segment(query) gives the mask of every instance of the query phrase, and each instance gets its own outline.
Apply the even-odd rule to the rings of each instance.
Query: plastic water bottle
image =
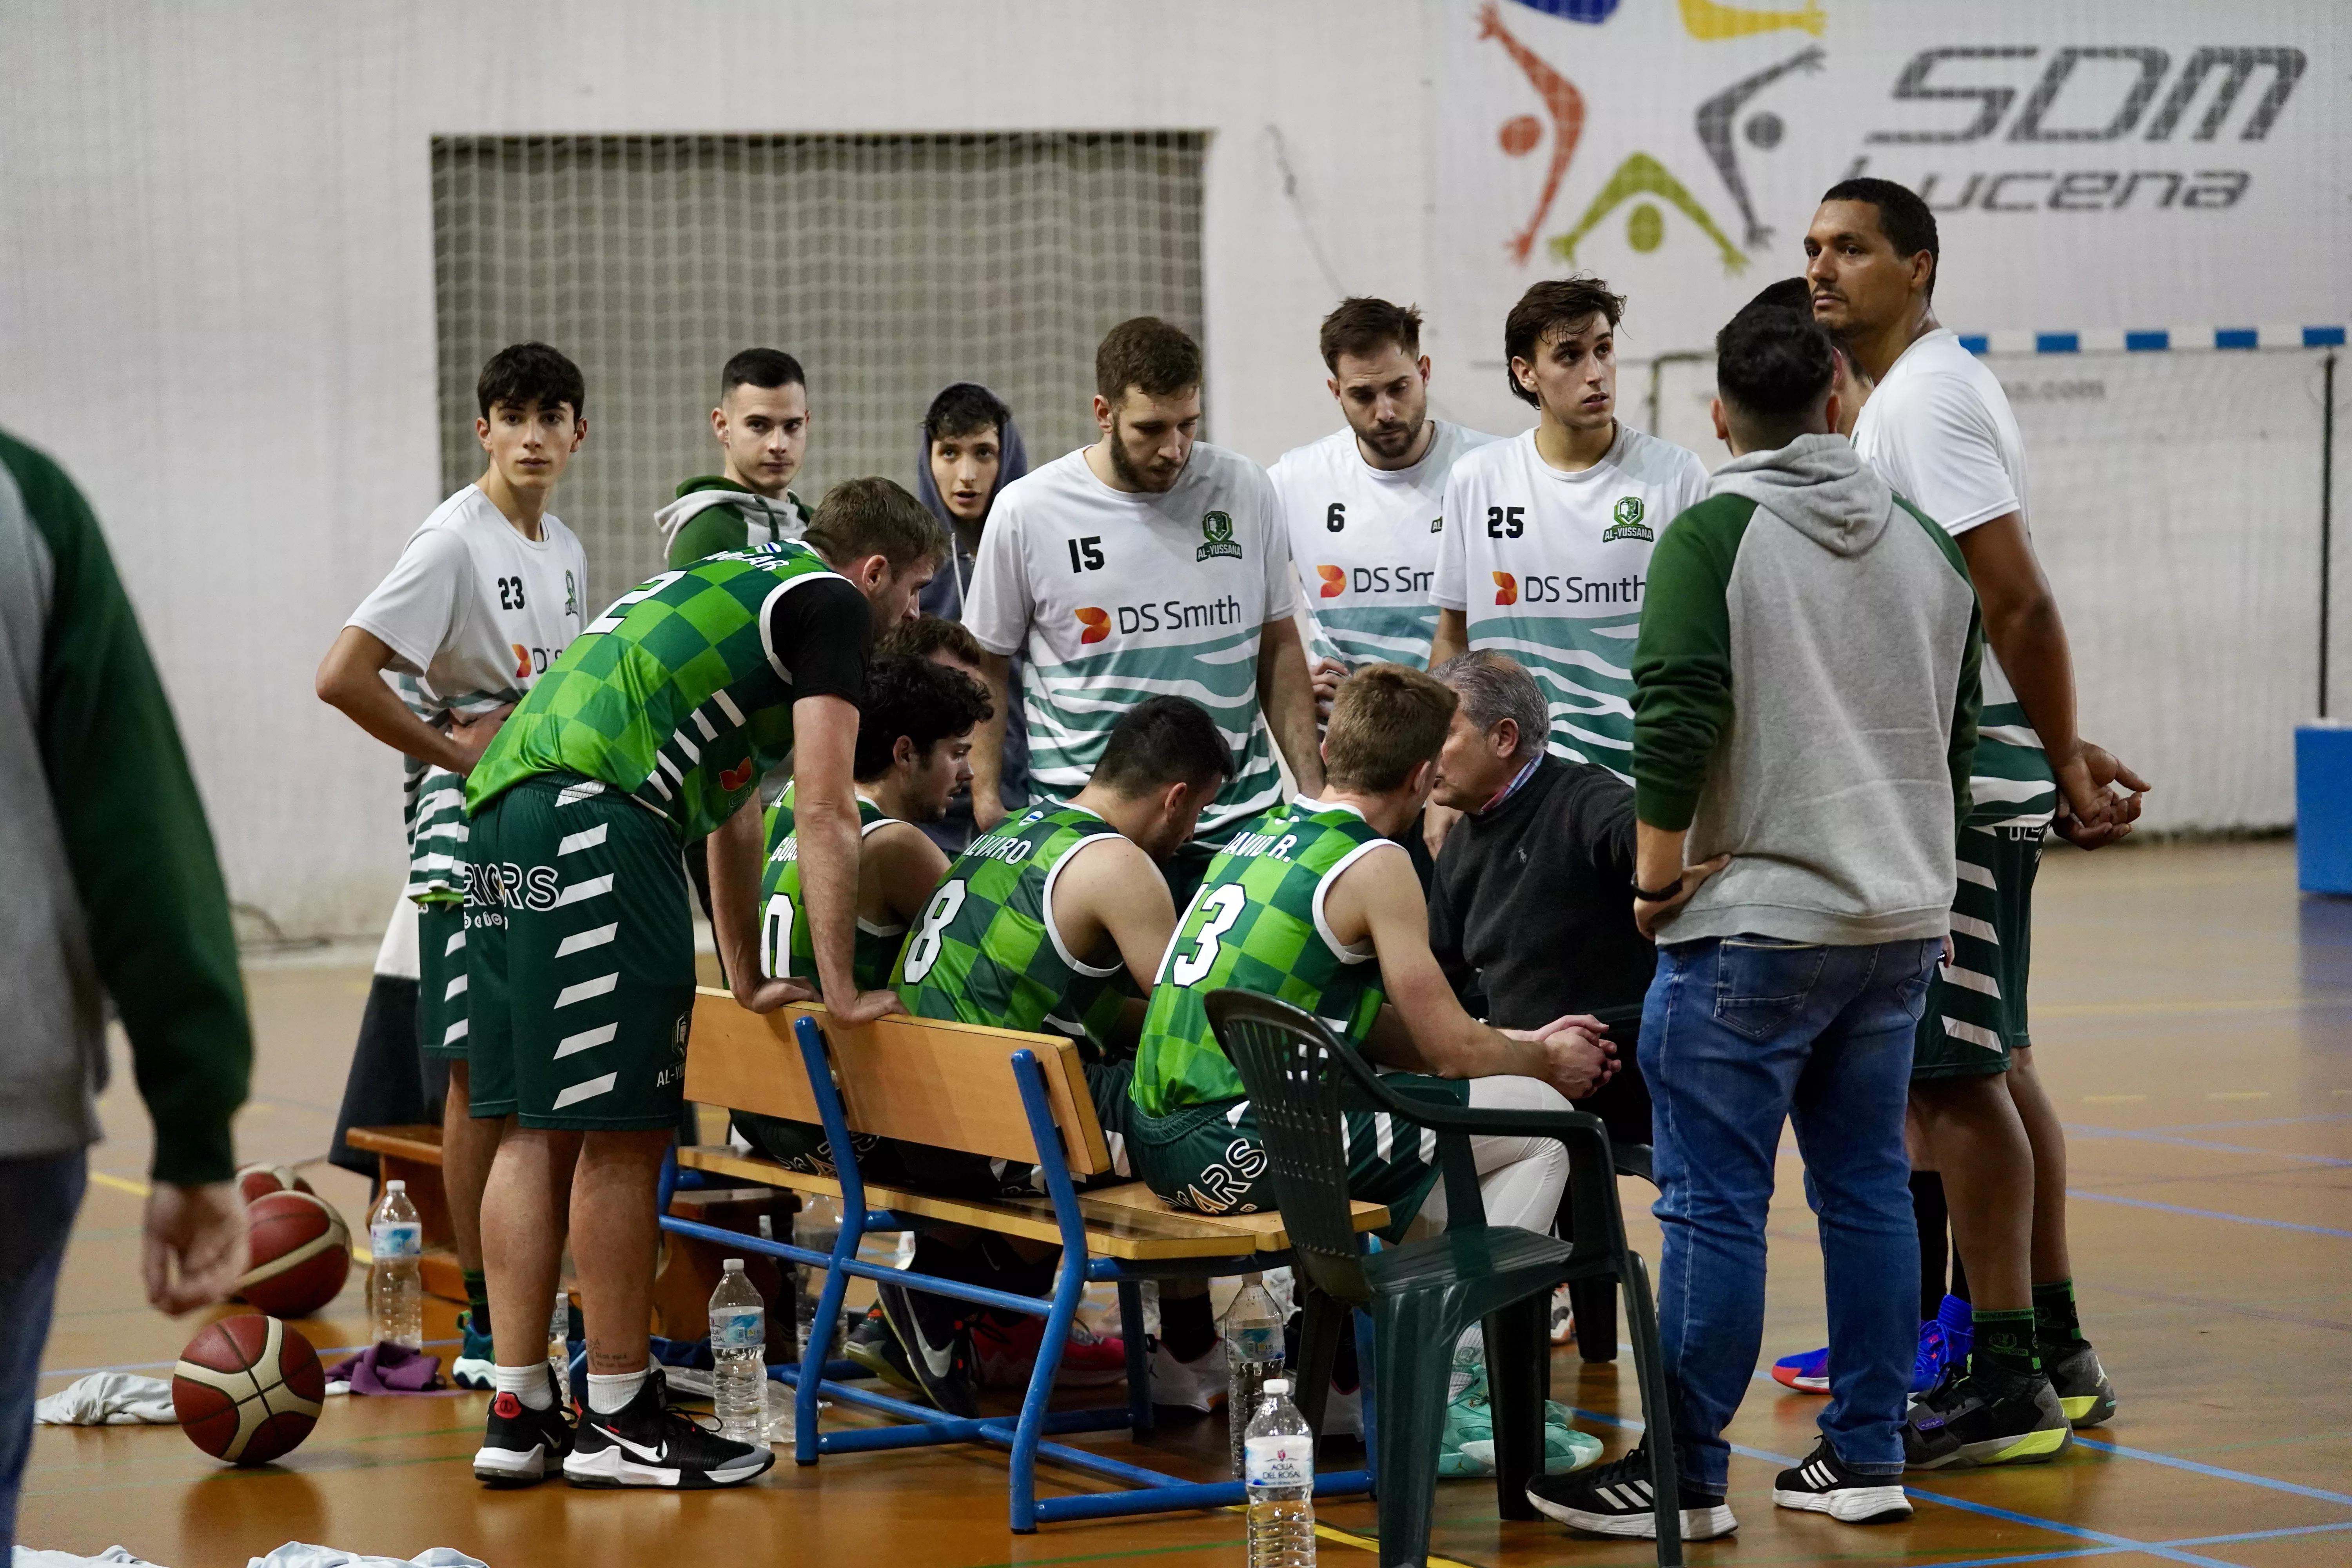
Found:
[[[838,1239],[843,1219],[839,1200],[822,1194],[803,1194],[802,1206],[793,1223],[793,1244],[816,1252],[830,1254]],[[795,1318],[799,1345],[804,1352],[814,1343],[814,1326],[827,1272],[820,1266],[797,1268]],[[838,1324],[833,1340],[824,1346],[824,1359],[831,1360],[838,1350]]]
[[[369,1288],[373,1336],[377,1343],[394,1343],[420,1350],[423,1344],[422,1225],[416,1210],[406,1195],[404,1180],[386,1181],[384,1194],[370,1217],[370,1242],[373,1258]]]
[[[1317,1557],[1312,1498],[1314,1477],[1314,1438],[1303,1416],[1290,1400],[1288,1380],[1276,1376],[1264,1383],[1264,1396],[1246,1427],[1245,1479],[1249,1568],[1312,1568]]]
[[[767,1379],[764,1363],[765,1302],[747,1276],[741,1258],[724,1261],[722,1279],[709,1301],[709,1315],[714,1365],[714,1409],[722,1438],[758,1446],[765,1442]]]
[[[564,1291],[555,1292],[549,1329],[548,1360],[559,1390],[564,1391],[563,1397],[568,1400],[570,1385],[569,1298]]]
[[[1223,1328],[1229,1371],[1228,1405],[1231,1474],[1245,1476],[1244,1453],[1245,1434],[1259,1406],[1266,1380],[1282,1376],[1284,1352],[1284,1324],[1258,1274],[1250,1275],[1228,1310]]]

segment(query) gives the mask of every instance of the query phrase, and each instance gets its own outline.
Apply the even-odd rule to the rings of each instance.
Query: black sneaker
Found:
[[[1946,1384],[1914,1407],[1903,1432],[1906,1468],[1922,1469],[2048,1461],[2072,1442],[2071,1427],[2047,1375],[2001,1380],[1980,1371]]]
[[[491,1400],[483,1443],[473,1459],[474,1474],[478,1480],[492,1488],[515,1488],[533,1485],[547,1478],[574,1447],[575,1432],[551,1370],[547,1380],[555,1402],[546,1410],[533,1409],[510,1392],[500,1392]]]
[[[2043,1351],[2043,1366],[2070,1425],[2075,1429],[2102,1426],[2113,1417],[2118,1405],[2115,1391],[2090,1343],[2079,1341],[2072,1347]]]
[[[844,1355],[870,1373],[907,1392],[921,1395],[922,1390],[903,1351],[878,1305],[872,1308],[845,1339]]]
[[[575,1488],[650,1487],[675,1489],[703,1489],[736,1486],[753,1479],[773,1465],[773,1454],[768,1447],[729,1441],[668,1405],[663,1370],[656,1364],[635,1398],[618,1413],[583,1413],[572,1450],[563,1466],[565,1479]]]
[[[1822,1512],[1842,1522],[1859,1524],[1888,1522],[1910,1518],[1914,1510],[1898,1476],[1865,1476],[1848,1469],[1824,1437],[1798,1467],[1780,1472],[1773,1494],[1774,1505],[1786,1509]]]
[[[1617,1461],[1580,1472],[1536,1478],[1528,1488],[1528,1500],[1544,1514],[1575,1531],[1607,1536],[1655,1540],[1656,1531],[1650,1461],[1645,1447],[1639,1447]],[[1684,1541],[1711,1540],[1731,1535],[1738,1525],[1725,1499],[1700,1493],[1685,1482],[1680,1487],[1680,1534]]]
[[[951,1299],[888,1283],[878,1286],[879,1304],[921,1394],[944,1413],[965,1419],[980,1416],[971,1333],[965,1305]]]

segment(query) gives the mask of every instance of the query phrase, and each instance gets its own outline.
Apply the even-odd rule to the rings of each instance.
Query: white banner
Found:
[[[1630,297],[1620,353],[1630,358],[1706,347],[1716,328],[1762,285],[1801,269],[1803,233],[1823,189],[1854,172],[1892,178],[1917,189],[1937,212],[1945,265],[1935,301],[1942,321],[1964,331],[2341,324],[2352,310],[2352,117],[2342,83],[2352,60],[2352,6],[2338,0],[1808,0],[1779,9],[1699,0],[1444,0],[1430,11],[1438,89],[1433,143],[1434,341],[1470,374],[1449,377],[1448,402],[1457,416],[1507,430],[1527,423],[1500,375],[1501,321],[1530,281],[1583,268]]]

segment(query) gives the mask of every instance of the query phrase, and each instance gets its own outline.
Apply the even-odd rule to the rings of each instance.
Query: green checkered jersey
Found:
[[[798,868],[797,841],[794,833],[793,786],[788,784],[779,801],[765,813],[765,841],[768,850],[761,879],[761,970],[765,977],[818,979]],[[886,986],[904,942],[907,927],[877,925],[859,916],[853,948],[853,976],[860,992]],[[885,815],[877,805],[861,795],[857,799],[861,840],[897,819]]]
[[[1073,1037],[1091,1058],[1104,1053],[1121,1008],[1121,994],[1112,983],[1122,966],[1094,967],[1068,950],[1050,917],[1049,901],[1056,873],[1074,849],[1117,833],[1100,817],[1077,806],[1038,806],[974,840],[948,870],[906,946],[891,982],[914,1016]]]
[[[1245,824],[1210,866],[1162,960],[1146,1015],[1131,1093],[1137,1107],[1152,1116],[1243,1098],[1247,1090],[1211,1032],[1204,999],[1218,988],[1235,988],[1273,995],[1311,1011],[1340,1036],[1361,1041],[1383,1000],[1373,953],[1343,951],[1329,934],[1323,910],[1328,888],[1341,870],[1386,841],[1354,809],[1301,799]]]
[[[706,836],[740,808],[761,778],[792,751],[793,684],[785,667],[767,647],[767,625],[773,598],[812,579],[834,575],[813,550],[789,543],[711,556],[687,568],[660,574],[619,598],[576,638],[517,705],[469,777],[466,797],[469,814],[526,776],[551,773],[577,773],[625,791],[669,819],[683,844]]]

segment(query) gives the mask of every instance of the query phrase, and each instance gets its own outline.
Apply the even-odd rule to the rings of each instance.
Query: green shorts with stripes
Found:
[[[1158,1117],[1131,1107],[1127,1125],[1127,1150],[1136,1173],[1172,1208],[1204,1214],[1260,1212],[1278,1208],[1251,1102],[1245,1099],[1183,1109]],[[1391,1209],[1390,1235],[1401,1234],[1421,1205],[1439,1175],[1436,1134],[1366,1107],[1349,1106],[1343,1098],[1343,1141],[1349,1198],[1381,1204]],[[1383,1085],[1401,1094],[1457,1108],[1468,1104],[1469,1080],[1399,1073],[1383,1075]]]
[[[2031,1046],[2027,1012],[2032,889],[2046,830],[2045,825],[2006,822],[1983,826],[1971,822],[1958,836],[1958,874],[1951,920],[1955,958],[1934,977],[1915,1040],[1914,1080],[1992,1075],[2007,1071],[2012,1052]]]
[[[859,1173],[867,1181],[946,1196],[985,1200],[1041,1195],[1046,1189],[1034,1164],[854,1133],[850,1137]],[[1129,1060],[1085,1063],[1084,1070],[1092,1100],[1111,1156],[1111,1171],[1075,1182],[1080,1188],[1133,1181],[1124,1128],[1133,1110],[1129,1095],[1134,1063]],[[836,1161],[821,1126],[742,1111],[730,1112],[736,1127],[759,1152],[800,1173],[837,1176]]]
[[[529,1128],[623,1131],[674,1128],[678,1124],[695,974],[688,887],[678,846],[664,820],[614,789],[574,774],[547,774],[526,779],[489,801],[473,820],[467,847],[466,942],[471,1108],[475,1117],[513,1116]]]
[[[462,1062],[469,1058],[469,1020],[464,909],[457,900],[445,898],[418,905],[419,982],[416,1011],[420,1050],[425,1058]]]

